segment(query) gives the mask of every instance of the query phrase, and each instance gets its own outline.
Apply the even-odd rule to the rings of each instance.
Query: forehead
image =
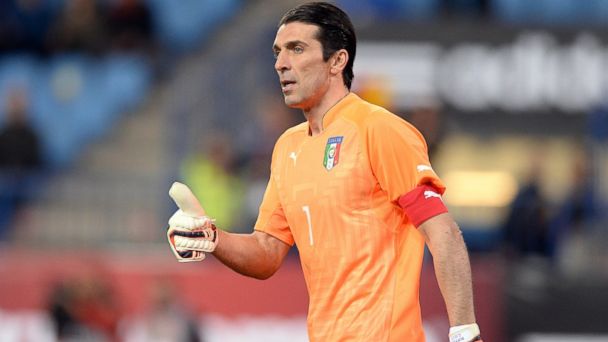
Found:
[[[280,46],[286,43],[294,41],[298,41],[309,42],[317,40],[318,26],[311,24],[299,22],[293,22],[281,25],[278,30],[275,38],[274,45]]]

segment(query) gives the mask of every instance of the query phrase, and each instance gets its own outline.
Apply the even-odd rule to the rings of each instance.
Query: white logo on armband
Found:
[[[424,195],[425,199],[428,199],[432,197],[436,197],[440,199],[441,201],[441,195],[433,191],[429,190],[425,191],[424,190]]]

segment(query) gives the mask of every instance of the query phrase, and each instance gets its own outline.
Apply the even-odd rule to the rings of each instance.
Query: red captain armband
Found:
[[[435,188],[429,185],[424,184],[417,187],[412,190],[398,199],[398,203],[403,209],[413,225],[417,227],[430,218],[446,212],[448,211],[441,198],[440,192]]]

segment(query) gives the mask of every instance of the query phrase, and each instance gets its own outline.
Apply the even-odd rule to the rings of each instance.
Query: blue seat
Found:
[[[108,57],[98,66],[101,72],[101,76],[99,80],[99,93],[105,101],[107,101],[113,113],[119,113],[130,110],[143,101],[151,82],[152,74],[151,67],[147,61],[142,57],[115,54]]]
[[[571,0],[536,0],[542,5],[542,10],[537,13],[540,22],[548,24],[568,24],[578,22],[584,20],[584,13],[583,9],[585,1]]]
[[[48,159],[52,166],[59,167],[70,163],[89,142],[107,132],[109,126],[110,106],[100,94],[104,93],[101,81],[102,71],[97,67],[98,61],[79,55],[63,55],[52,58],[48,64],[41,68],[40,76],[42,80],[38,93],[35,109],[37,116],[36,125],[42,133]]]
[[[513,23],[524,23],[529,22],[538,14],[536,14],[539,10],[539,2],[535,1],[519,0],[495,0],[490,2],[492,11],[495,17],[496,17],[503,21]]]
[[[437,15],[439,8],[439,0],[350,0],[342,0],[337,3],[354,17],[367,17],[371,16],[380,19],[396,20],[401,19],[427,19]]]
[[[515,23],[535,24],[564,25],[582,23],[586,25],[592,24],[603,25],[608,25],[608,0],[588,0],[584,1],[572,0],[495,0],[490,3],[495,16],[505,21]]]
[[[439,0],[399,0],[399,7],[406,17],[412,19],[426,19],[431,18],[437,15],[439,10]]]
[[[604,27],[608,26],[608,0],[588,0],[581,4],[585,12],[585,16],[589,18],[593,23]]]
[[[178,1],[164,0],[148,0],[158,31],[157,35],[168,47],[180,51],[184,51],[197,45],[203,39],[208,36],[212,29],[221,21],[225,19],[236,11],[242,2],[241,0],[225,0],[221,1],[209,0],[182,0]]]

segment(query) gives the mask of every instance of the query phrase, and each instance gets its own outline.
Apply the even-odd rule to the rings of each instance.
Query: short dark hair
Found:
[[[342,72],[344,83],[350,91],[353,78],[354,78],[353,67],[356,51],[356,37],[353,24],[346,13],[334,5],[324,2],[312,2],[300,5],[286,12],[279,22],[279,26],[293,22],[301,22],[315,25],[319,27],[317,38],[321,43],[323,50],[323,58],[325,62],[337,51],[344,48],[348,53],[348,63]]]

